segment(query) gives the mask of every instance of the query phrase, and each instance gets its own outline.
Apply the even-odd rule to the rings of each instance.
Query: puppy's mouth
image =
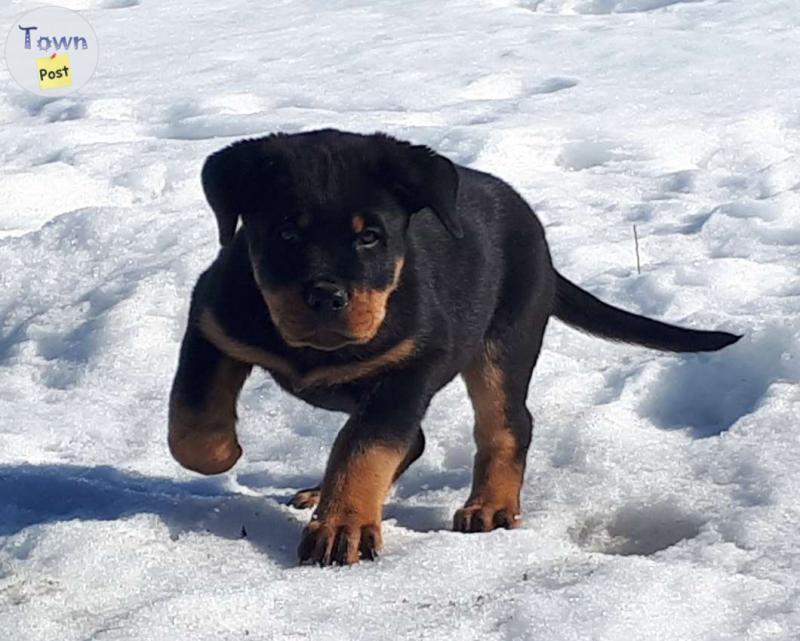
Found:
[[[280,292],[261,290],[274,325],[287,345],[296,348],[307,347],[325,351],[334,351],[350,345],[363,344],[369,341],[374,335],[371,327],[359,333],[353,330],[366,329],[359,326],[354,327],[348,321],[351,317],[347,313],[338,319],[323,319],[310,312],[303,302],[298,292],[294,290],[287,290]]]
[[[334,351],[349,345],[362,343],[364,339],[342,333],[338,331],[326,328],[320,328],[301,336],[293,336],[286,332],[279,326],[277,327],[286,343],[292,347],[309,347],[325,351]]]

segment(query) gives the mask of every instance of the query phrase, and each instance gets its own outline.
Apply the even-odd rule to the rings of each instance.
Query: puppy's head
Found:
[[[460,237],[462,232],[454,213],[458,181],[457,172],[451,162],[422,146],[415,146],[378,134],[368,136],[328,130],[291,135],[275,135],[260,139],[241,141],[208,157],[202,172],[203,188],[218,221],[220,244],[230,245],[241,218],[253,272],[274,323],[290,346],[334,350],[350,344],[366,344],[375,337],[385,318],[389,298],[401,281],[405,254],[405,233],[411,214],[430,208],[453,237]]]

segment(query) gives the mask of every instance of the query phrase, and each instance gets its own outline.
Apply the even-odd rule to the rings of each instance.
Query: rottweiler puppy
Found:
[[[292,504],[317,509],[301,537],[298,553],[301,562],[349,564],[374,557],[381,547],[382,504],[393,482],[421,455],[425,444],[421,424],[432,397],[457,375],[463,376],[474,410],[476,451],[471,494],[454,518],[454,530],[476,533],[520,524],[520,494],[533,423],[525,398],[551,315],[581,330],[606,338],[674,352],[714,351],[737,341],[739,335],[679,328],[614,308],[569,282],[554,269],[542,226],[533,211],[509,185],[489,174],[459,166],[429,149],[381,134],[365,135],[328,130],[240,141],[208,157],[202,171],[202,185],[218,224],[221,252],[196,284],[170,399],[168,444],[174,457],[186,468],[208,475],[228,471],[242,454],[236,435],[236,399],[253,366],[267,370],[281,388],[315,406],[345,412],[350,416],[337,436],[320,487],[298,492]]]

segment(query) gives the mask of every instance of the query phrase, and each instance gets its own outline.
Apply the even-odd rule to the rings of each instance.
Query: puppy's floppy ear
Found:
[[[206,159],[201,175],[203,189],[207,200],[216,217],[218,228],[220,245],[224,247],[230,244],[234,236],[239,218],[246,204],[248,189],[247,180],[256,159],[257,145],[261,140],[242,140],[213,154]]]
[[[413,213],[426,208],[432,209],[443,225],[454,238],[463,238],[463,230],[457,218],[456,203],[459,181],[457,170],[451,161],[423,145],[414,145],[396,140],[387,136],[383,136],[385,145],[385,151],[381,171],[389,179],[390,185],[406,207]]]

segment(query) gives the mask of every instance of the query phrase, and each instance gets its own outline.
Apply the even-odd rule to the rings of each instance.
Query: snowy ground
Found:
[[[797,1],[551,0],[192,2],[188,0],[47,0],[85,12],[102,45],[97,75],[78,96],[53,101],[25,94],[0,70],[0,636],[10,641],[279,639],[796,640],[800,629],[800,94],[797,85],[799,31]],[[716,355],[678,357],[604,343],[552,323],[529,399],[537,424],[524,493],[525,525],[518,531],[466,536],[447,532],[451,516],[469,491],[472,416],[460,381],[439,395],[427,418],[428,450],[398,485],[386,508],[385,553],[377,563],[323,570],[295,565],[294,548],[308,514],[283,506],[292,492],[318,480],[341,416],[311,409],[279,392],[266,375],[253,376],[242,395],[240,431],[245,456],[230,474],[207,480],[180,469],[166,450],[166,400],[194,279],[216,254],[216,230],[198,183],[203,157],[239,136],[324,127],[388,132],[433,146],[461,163],[495,172],[518,188],[545,221],[555,261],[564,274],[612,302],[667,320],[746,333],[741,343]],[[15,18],[36,3],[14,0],[0,7],[2,38]],[[632,224],[639,230],[643,269],[636,275]]]

